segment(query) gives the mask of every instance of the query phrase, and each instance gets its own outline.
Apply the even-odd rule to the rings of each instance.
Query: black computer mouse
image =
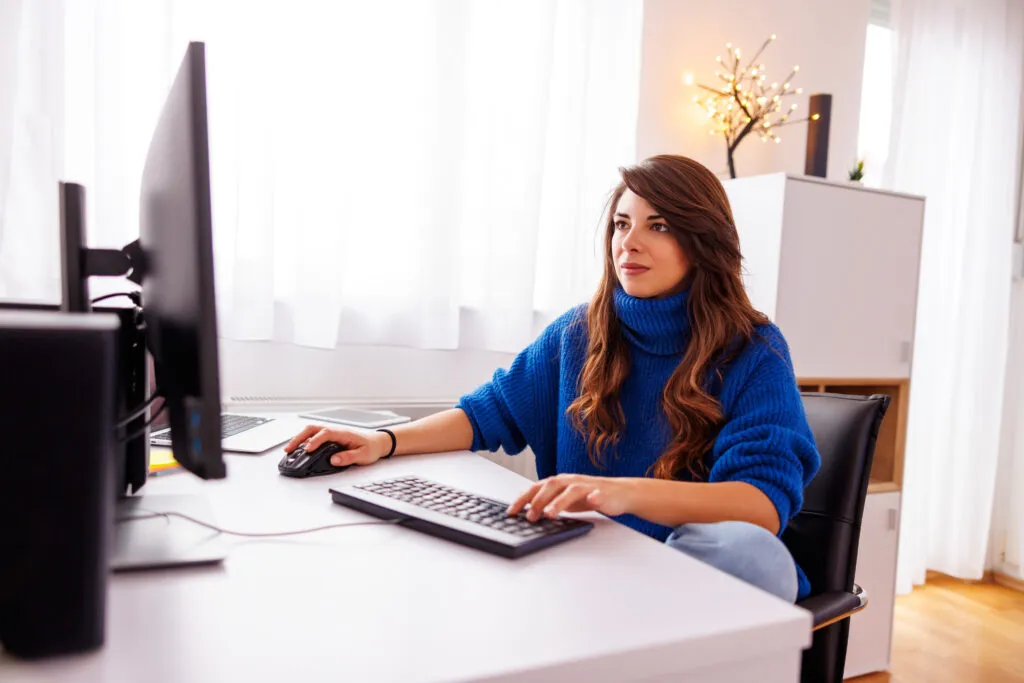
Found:
[[[325,442],[313,451],[307,453],[304,446],[300,446],[290,453],[285,455],[279,463],[279,472],[283,475],[293,477],[306,477],[324,475],[342,471],[348,469],[352,465],[336,466],[330,463],[331,456],[345,449],[342,445],[335,442]]]

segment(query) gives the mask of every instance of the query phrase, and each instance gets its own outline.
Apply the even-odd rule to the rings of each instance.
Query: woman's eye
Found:
[[[615,229],[620,230],[625,230],[629,228],[628,223],[620,220],[615,222],[614,225]]]
[[[670,230],[666,224],[652,224],[650,229],[660,232],[667,232]]]

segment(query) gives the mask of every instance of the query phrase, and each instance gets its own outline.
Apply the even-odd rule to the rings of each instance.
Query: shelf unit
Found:
[[[869,493],[876,493],[901,490],[903,469],[907,414],[909,399],[909,381],[905,379],[892,379],[850,378],[846,379],[830,378],[797,378],[802,392],[820,392],[861,395],[883,394],[889,396],[890,404],[880,427],[870,476]]]
[[[856,580],[871,596],[868,608],[852,617],[845,674],[850,677],[889,668],[905,443],[916,314],[920,251],[924,213],[924,198],[805,176],[778,173],[724,181],[744,256],[744,283],[753,304],[779,326],[788,343],[801,391],[849,394],[886,394],[892,400],[880,427],[861,528]]]

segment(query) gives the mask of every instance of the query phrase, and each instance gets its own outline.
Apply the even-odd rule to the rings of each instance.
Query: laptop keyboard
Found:
[[[251,416],[237,415],[221,415],[221,437],[226,438],[261,425],[271,422],[273,418],[264,418]]]
[[[221,438],[224,439],[273,421],[273,418],[265,418],[252,416],[229,414],[221,414]],[[170,445],[170,428],[165,428],[151,434],[151,443],[155,445]]]

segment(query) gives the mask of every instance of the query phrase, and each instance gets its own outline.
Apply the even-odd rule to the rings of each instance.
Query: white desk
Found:
[[[606,681],[796,682],[801,650],[810,644],[811,619],[808,612],[783,602],[608,519],[597,518],[597,527],[584,537],[519,560],[502,559],[396,526],[352,527],[276,539],[231,538],[231,555],[221,566],[114,575],[110,584],[107,645],[95,654],[26,664],[0,654],[0,681],[7,683],[229,683],[350,681],[354,682],[515,681],[547,682]],[[300,480],[279,476],[277,451],[263,456],[228,455],[228,479],[206,483],[185,472],[150,479],[145,494],[202,493],[208,498],[220,527],[245,531],[286,530],[369,518],[333,503],[327,487],[410,472],[509,501],[524,488],[528,480],[467,452],[403,457],[329,476]]]

